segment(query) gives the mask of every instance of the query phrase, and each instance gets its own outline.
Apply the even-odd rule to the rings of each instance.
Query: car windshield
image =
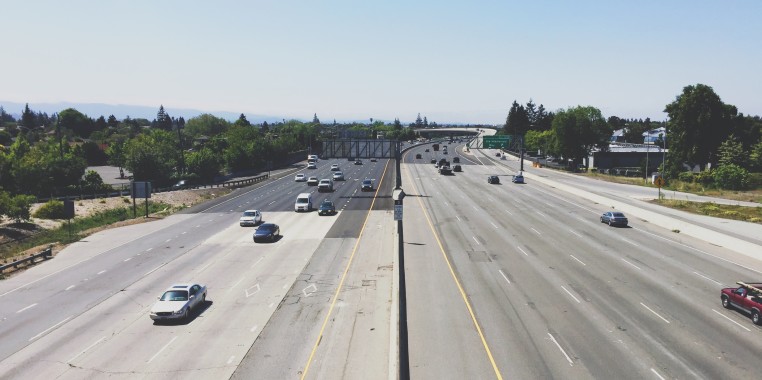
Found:
[[[322,204],[322,206],[327,207],[331,207],[333,205],[332,202],[328,201],[324,201]]]
[[[274,225],[272,224],[264,224],[259,227],[258,226],[257,232],[268,232],[274,230]]]
[[[256,216],[256,212],[250,211],[246,211],[248,212],[244,212],[243,216]]]
[[[184,290],[172,290],[164,293],[160,299],[162,301],[187,301],[188,299],[188,292]]]
[[[611,214],[615,217],[624,217],[624,214],[623,213],[615,212],[617,213],[613,213]]]

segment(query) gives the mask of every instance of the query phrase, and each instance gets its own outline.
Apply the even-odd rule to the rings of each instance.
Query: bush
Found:
[[[717,169],[712,171],[712,175],[715,185],[722,188],[734,190],[742,190],[748,188],[749,184],[749,175],[748,171],[735,164],[720,165]]]
[[[713,183],[714,182],[714,178],[712,174],[714,172],[707,170],[706,171],[702,171],[697,174],[694,174],[694,182],[703,185],[709,185]]]
[[[678,178],[680,181],[690,183],[694,182],[695,178],[694,173],[690,171],[684,171],[686,172],[681,172],[678,174]]]
[[[33,215],[33,217],[37,218],[46,219],[64,219],[64,205],[63,201],[57,200],[50,200],[37,209]]]

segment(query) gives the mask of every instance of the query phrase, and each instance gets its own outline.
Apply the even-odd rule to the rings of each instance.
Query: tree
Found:
[[[593,148],[597,146],[601,147],[606,145],[611,135],[611,129],[606,122],[599,109],[589,106],[577,106],[577,107],[559,111],[554,118],[552,126],[554,145],[554,150],[565,158],[574,160],[575,162],[580,163],[582,159],[588,158]]]
[[[261,132],[264,133],[270,132],[269,131],[269,125],[266,120],[262,124],[261,128]]]
[[[73,108],[67,108],[59,113],[58,117],[59,119],[60,127],[70,130],[74,136],[85,138],[89,138],[93,130],[93,124],[90,118]],[[63,138],[63,135],[58,137]]]
[[[733,121],[737,114],[737,109],[733,106],[724,104],[711,87],[703,84],[698,84],[684,87],[682,93],[671,103],[665,106],[665,111],[669,116],[669,131],[670,137],[668,159],[671,167],[666,169],[674,174],[680,171],[683,163],[696,164],[709,164],[716,165],[719,159],[717,152],[719,145],[729,137]]]
[[[424,117],[423,122],[423,126],[424,128],[428,128],[429,127],[429,123],[426,117]]]
[[[157,117],[153,124],[153,127],[163,130],[168,131],[172,130],[172,120],[169,114],[164,109],[163,105],[160,105],[160,109],[157,113]]]
[[[420,114],[419,112],[415,121],[415,127],[418,128],[422,128],[423,126],[423,121],[421,118]]]
[[[530,122],[526,111],[524,107],[520,105],[514,100],[514,101],[508,115],[504,126],[504,130],[506,134],[514,136],[523,136],[530,127]]]
[[[315,124],[320,124],[320,121],[317,116],[316,113],[315,113],[313,117],[312,123]]]
[[[118,121],[114,115],[113,114],[109,116],[107,120],[107,125],[112,128],[114,128],[118,127],[119,122]]]
[[[30,210],[32,205],[36,199],[34,196],[22,194],[19,194],[7,199],[7,205],[4,211],[5,216],[6,215],[17,223],[24,221],[28,221],[31,217]]]
[[[719,162],[719,166],[733,164],[742,167],[746,167],[748,154],[744,151],[742,143],[732,134],[718,147]]]
[[[721,165],[716,169],[712,170],[711,174],[715,184],[720,187],[733,190],[742,190],[748,188],[750,180],[748,172],[739,166],[734,164],[724,164],[726,165]]]
[[[219,173],[221,165],[220,155],[210,149],[205,147],[200,150],[191,152],[188,154],[187,161],[188,172],[196,175],[202,183],[207,183],[212,181]]]
[[[533,152],[538,151],[546,152],[551,145],[552,131],[540,131],[530,130],[525,134],[524,141],[524,145],[525,149],[529,152]]]
[[[536,106],[532,99],[530,97],[530,99],[527,103],[525,109],[529,123],[530,129],[537,123],[537,111]]]
[[[402,129],[402,125],[399,119],[397,118],[394,119],[393,129],[396,131],[401,131]]]
[[[102,131],[106,129],[108,125],[106,120],[104,116],[101,115],[99,118],[94,121],[93,126],[94,131]]]
[[[36,123],[36,118],[34,113],[30,109],[28,103],[27,103],[22,113],[20,125],[28,129],[31,129],[37,126]]]
[[[239,117],[234,124],[234,125],[238,126],[249,127],[251,126],[251,123],[247,120],[246,116],[242,113]]]
[[[221,118],[216,117],[210,114],[203,114],[188,120],[185,127],[185,131],[188,135],[196,137],[203,135],[205,136],[212,137],[226,132],[230,126],[229,122]]]
[[[761,138],[756,144],[752,146],[751,151],[749,156],[751,169],[762,173],[762,138]]]
[[[125,149],[125,167],[132,172],[135,180],[144,181],[154,181],[156,186],[167,185],[179,162],[178,158],[177,143],[175,139],[175,135],[171,132],[158,129],[154,129],[147,133],[138,135],[127,143]]]
[[[96,171],[92,170],[87,170],[83,178],[82,186],[90,192],[94,194],[104,188],[104,183],[100,175]]]
[[[117,166],[121,169],[124,167],[126,161],[125,152],[125,145],[124,141],[118,140],[111,143],[106,150],[106,154],[108,157],[108,162],[110,165]]]

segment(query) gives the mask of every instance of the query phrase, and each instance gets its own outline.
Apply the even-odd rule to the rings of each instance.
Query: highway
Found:
[[[157,221],[100,232],[61,251],[55,259],[0,282],[0,378],[157,378],[218,379],[223,378],[394,379],[397,375],[396,247],[391,195],[395,173],[392,159],[355,165],[344,159],[325,159],[313,171],[295,167],[277,172],[273,179]],[[612,207],[566,191],[553,183],[583,188],[600,196],[610,196],[587,179],[559,177],[549,171],[531,170],[524,185],[509,182],[519,166],[515,159],[499,160],[492,149],[465,151],[462,144],[452,143],[447,157],[423,144],[403,153],[404,239],[410,377],[416,379],[468,378],[581,379],[757,378],[753,365],[762,352],[761,329],[742,313],[721,308],[719,290],[740,280],[759,281],[762,264],[755,258],[631,217],[629,228],[613,228],[600,223],[597,216]],[[147,312],[166,287],[177,282],[196,282],[209,286],[207,302],[184,323],[153,324]],[[252,229],[237,225],[243,209],[261,209],[265,221],[280,224],[282,237],[272,244],[251,242]],[[315,204],[327,197],[337,202],[338,216],[293,212],[296,194],[313,191]],[[328,179],[332,162],[340,164],[347,181],[336,181],[334,192],[318,194],[316,188],[292,180],[296,172]],[[462,172],[440,176],[430,159],[461,157]],[[360,180],[375,177],[377,192],[360,192]],[[500,175],[500,185],[487,184],[487,175]],[[611,197],[630,202],[628,197],[617,192]]]

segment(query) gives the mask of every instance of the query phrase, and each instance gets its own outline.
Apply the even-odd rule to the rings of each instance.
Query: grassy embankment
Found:
[[[694,202],[683,200],[662,198],[651,202],[667,207],[697,214],[762,224],[762,188],[744,191],[739,191],[711,188],[700,184],[683,182],[678,180],[668,180],[667,186],[662,189],[662,193],[673,191],[677,191],[737,201],[760,203],[760,207],[750,207],[720,204],[709,202]],[[650,187],[657,191],[655,186],[647,182],[642,178],[622,177],[596,173],[587,173],[583,175],[604,181]]]
[[[41,251],[49,244],[66,245],[77,241],[108,226],[121,222],[130,221],[139,222],[145,219],[143,206],[138,210],[137,217],[133,219],[131,207],[120,207],[101,211],[87,217],[77,217],[54,229],[44,229],[18,241],[6,243],[0,246],[0,262],[9,261],[8,259],[35,248]],[[165,203],[149,201],[148,206],[149,216],[164,216],[178,210],[170,205]]]

